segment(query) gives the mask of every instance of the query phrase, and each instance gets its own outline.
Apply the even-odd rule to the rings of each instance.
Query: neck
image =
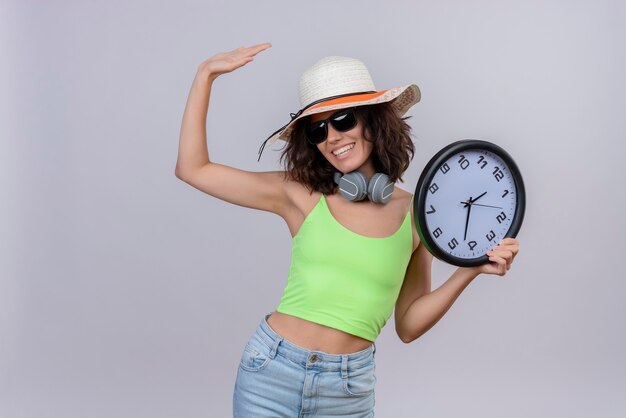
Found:
[[[369,181],[375,173],[375,170],[371,161],[369,161],[357,169],[359,171],[365,175]]]

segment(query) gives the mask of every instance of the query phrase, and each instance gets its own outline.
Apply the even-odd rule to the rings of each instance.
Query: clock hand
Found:
[[[459,202],[465,205],[464,207],[468,207],[468,205],[471,205],[473,203],[472,198],[473,197],[469,197],[466,201],[462,202]]]
[[[493,208],[497,208],[502,209],[502,207],[491,206],[489,205],[475,204],[478,206],[489,207]]]
[[[471,209],[472,205],[472,200],[470,197],[469,202],[469,203],[467,207],[467,215],[466,220],[464,237],[464,241],[466,241],[467,232],[470,214]]]
[[[502,209],[502,207],[498,207],[494,206],[480,204],[476,204],[472,202],[471,204],[473,205],[487,207],[497,208]],[[466,208],[468,204],[467,200],[466,202],[459,202],[466,205]]]
[[[486,191],[480,195],[476,198],[472,200],[472,203],[476,201],[487,193],[487,191]]]

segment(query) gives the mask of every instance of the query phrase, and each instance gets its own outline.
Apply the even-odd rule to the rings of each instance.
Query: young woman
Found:
[[[467,285],[481,273],[505,275],[519,249],[518,240],[507,238],[490,253],[490,264],[472,268],[460,268],[438,289],[431,291],[431,255],[420,242],[412,215],[412,194],[394,186],[408,167],[414,152],[409,126],[401,116],[421,98],[416,84],[377,91],[363,62],[350,58],[333,56],[322,59],[303,74],[300,80],[301,109],[289,123],[271,135],[265,143],[280,139],[288,142],[281,157],[286,171],[262,172],[244,171],[209,161],[206,140],[206,119],[211,87],[215,79],[252,61],[255,55],[272,45],[266,43],[216,54],[200,64],[190,92],[182,123],[176,176],[199,190],[230,203],[275,213],[285,220],[293,238],[292,259],[284,294],[276,310],[265,315],[243,350],[233,394],[234,417],[320,417],[333,416],[368,417],[374,415],[375,363],[375,340],[395,308],[395,329],[400,339],[407,344],[425,333],[444,315]]]

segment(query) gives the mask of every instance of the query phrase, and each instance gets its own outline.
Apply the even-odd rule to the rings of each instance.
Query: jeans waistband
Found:
[[[279,351],[283,355],[292,361],[303,366],[309,367],[316,366],[321,369],[330,370],[341,370],[358,368],[373,361],[376,348],[375,343],[363,350],[354,353],[338,354],[331,354],[317,350],[310,350],[299,346],[291,342],[280,335],[273,330],[268,323],[267,318],[271,315],[271,311],[263,317],[255,333],[270,349],[272,357]]]

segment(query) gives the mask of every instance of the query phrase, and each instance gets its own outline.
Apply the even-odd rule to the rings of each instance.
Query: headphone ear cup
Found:
[[[391,198],[393,191],[394,187],[394,183],[390,181],[388,176],[383,173],[375,173],[372,177],[369,182],[368,189],[368,194],[371,201],[378,203],[386,204]]]
[[[340,179],[335,181],[339,186],[340,192],[345,199],[352,201],[359,201],[364,199],[367,195],[368,182],[366,177],[358,171],[354,171],[343,175]],[[335,176],[336,180],[337,176]]]

